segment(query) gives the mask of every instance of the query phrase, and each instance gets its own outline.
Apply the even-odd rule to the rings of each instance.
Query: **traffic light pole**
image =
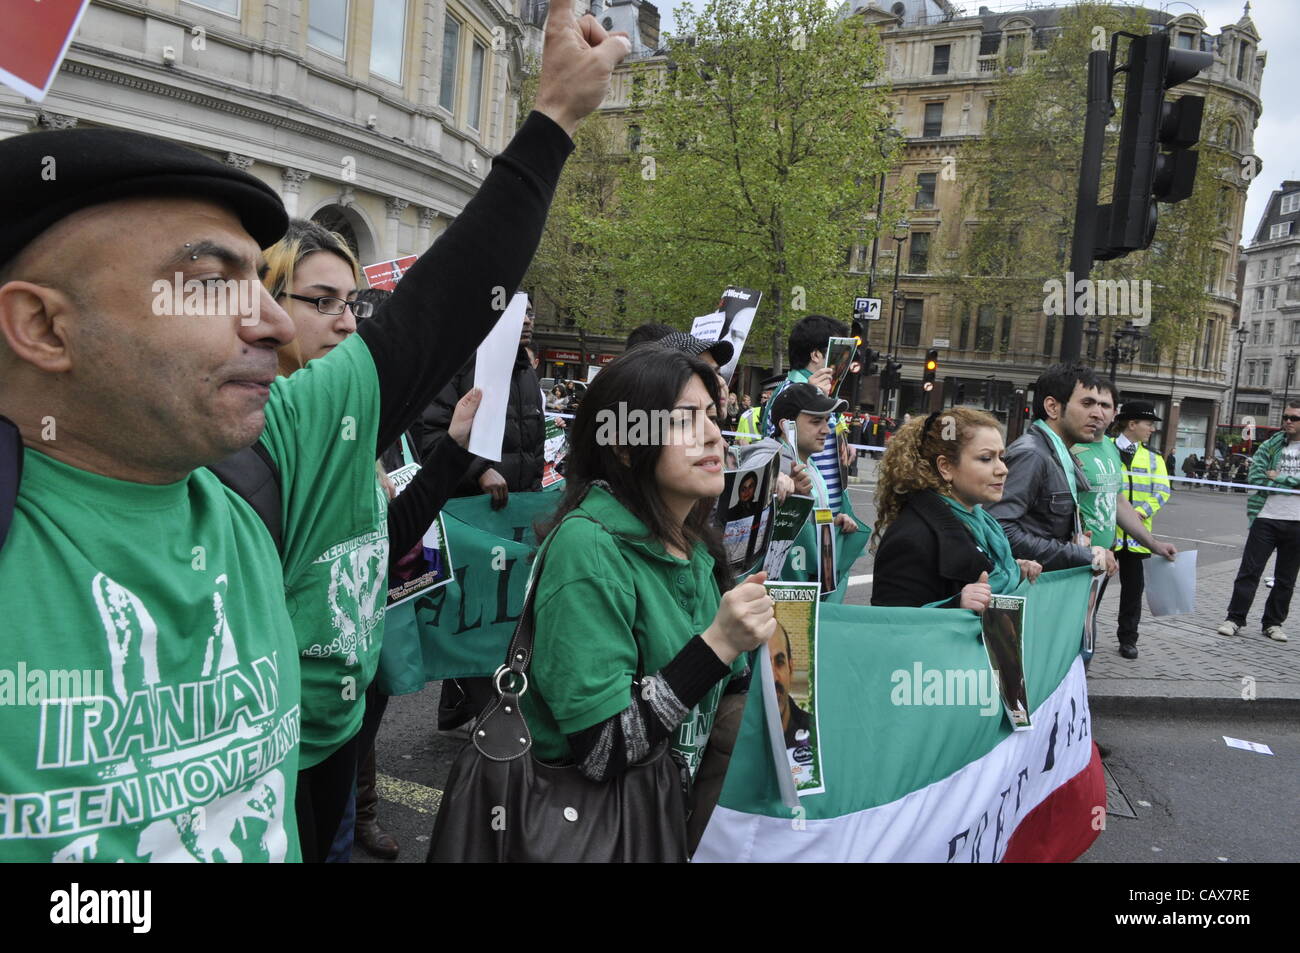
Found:
[[[1110,80],[1111,59],[1107,51],[1091,51],[1088,63],[1087,110],[1073,240],[1070,272],[1075,282],[1089,278],[1096,244],[1099,188],[1105,140],[1105,129],[1111,115]],[[1084,315],[1074,313],[1074,307],[1068,307],[1064,319],[1060,356],[1062,361],[1076,360],[1081,356]],[[1071,299],[1075,299],[1075,287],[1066,287],[1065,292]]]

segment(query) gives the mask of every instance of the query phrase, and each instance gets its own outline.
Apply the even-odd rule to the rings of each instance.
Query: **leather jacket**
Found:
[[[1046,571],[1090,565],[1092,561],[1091,548],[1073,543],[1077,522],[1077,507],[1071,494],[1066,475],[1046,434],[1036,426],[1032,426],[1006,449],[1005,461],[1009,469],[1001,500],[984,508],[1002,524],[1016,558],[1039,561]],[[1091,488],[1077,461],[1071,457],[1079,493]]]

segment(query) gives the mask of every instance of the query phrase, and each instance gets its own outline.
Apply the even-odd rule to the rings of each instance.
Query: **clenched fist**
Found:
[[[751,576],[724,595],[714,620],[701,636],[723,663],[730,664],[741,654],[765,644],[775,632],[774,602],[764,587],[766,572],[760,572]]]

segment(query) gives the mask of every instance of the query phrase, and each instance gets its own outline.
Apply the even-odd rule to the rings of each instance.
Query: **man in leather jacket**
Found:
[[[1097,439],[1106,422],[1095,372],[1083,364],[1056,364],[1046,370],[1035,383],[1034,424],[1008,447],[1004,458],[1009,469],[1001,501],[985,507],[1003,526],[1016,558],[1036,560],[1047,571],[1090,565],[1113,574],[1117,565],[1111,551],[1089,545],[1080,528],[1076,494],[1090,490],[1086,477],[1067,448],[1076,443],[1089,443]]]

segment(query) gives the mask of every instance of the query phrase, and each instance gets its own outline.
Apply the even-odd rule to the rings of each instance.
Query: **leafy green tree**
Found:
[[[1085,96],[1088,53],[1108,46],[1117,29],[1140,35],[1149,32],[1146,15],[1138,9],[1082,2],[1061,12],[1060,30],[1043,54],[1030,54],[1023,65],[1007,63],[996,88],[993,122],[985,135],[970,142],[958,159],[958,180],[962,188],[962,213],[945,228],[944,245],[960,250],[949,278],[956,296],[959,316],[985,303],[1041,323],[1047,281],[1064,282],[1069,268],[1086,106]],[[1182,203],[1160,206],[1156,241],[1149,250],[1093,265],[1092,279],[1150,280],[1152,325],[1147,331],[1161,352],[1171,355],[1197,338],[1208,302],[1206,285],[1213,263],[1213,242],[1223,231],[1222,190],[1229,187],[1236,164],[1217,144],[1203,135],[1194,196]],[[1108,129],[1099,203],[1110,202],[1121,112]],[[1203,132],[1218,129],[1224,106],[1212,98],[1208,102]],[[1103,342],[1109,343],[1109,331],[1124,324],[1122,317],[1102,319]],[[1116,79],[1114,96],[1122,110],[1124,74]],[[1054,346],[1059,349],[1062,329],[1058,326]]]
[[[713,308],[723,287],[734,285],[762,290],[764,296],[751,340],[772,342],[773,366],[782,367],[789,325],[813,310],[847,318],[853,294],[862,294],[861,280],[846,274],[847,249],[872,235],[877,175],[888,169],[894,156],[881,156],[880,144],[891,121],[879,38],[853,18],[839,20],[823,0],[708,0],[698,13],[684,6],[676,11],[681,38],[670,42],[667,65],[656,82],[643,83],[638,103],[642,152],[625,165],[616,215],[590,221],[589,239],[610,253],[619,286],[627,296],[626,325],[654,319],[678,325]]]
[[[614,215],[618,183],[626,160],[619,124],[598,112],[580,123],[574,137],[575,149],[561,174],[538,249],[523,282],[542,320],[552,316],[560,326],[574,326],[597,334],[618,330],[620,313],[625,308],[607,250],[599,245],[592,226]],[[539,64],[531,63],[521,86],[519,115],[526,118],[535,96]]]

